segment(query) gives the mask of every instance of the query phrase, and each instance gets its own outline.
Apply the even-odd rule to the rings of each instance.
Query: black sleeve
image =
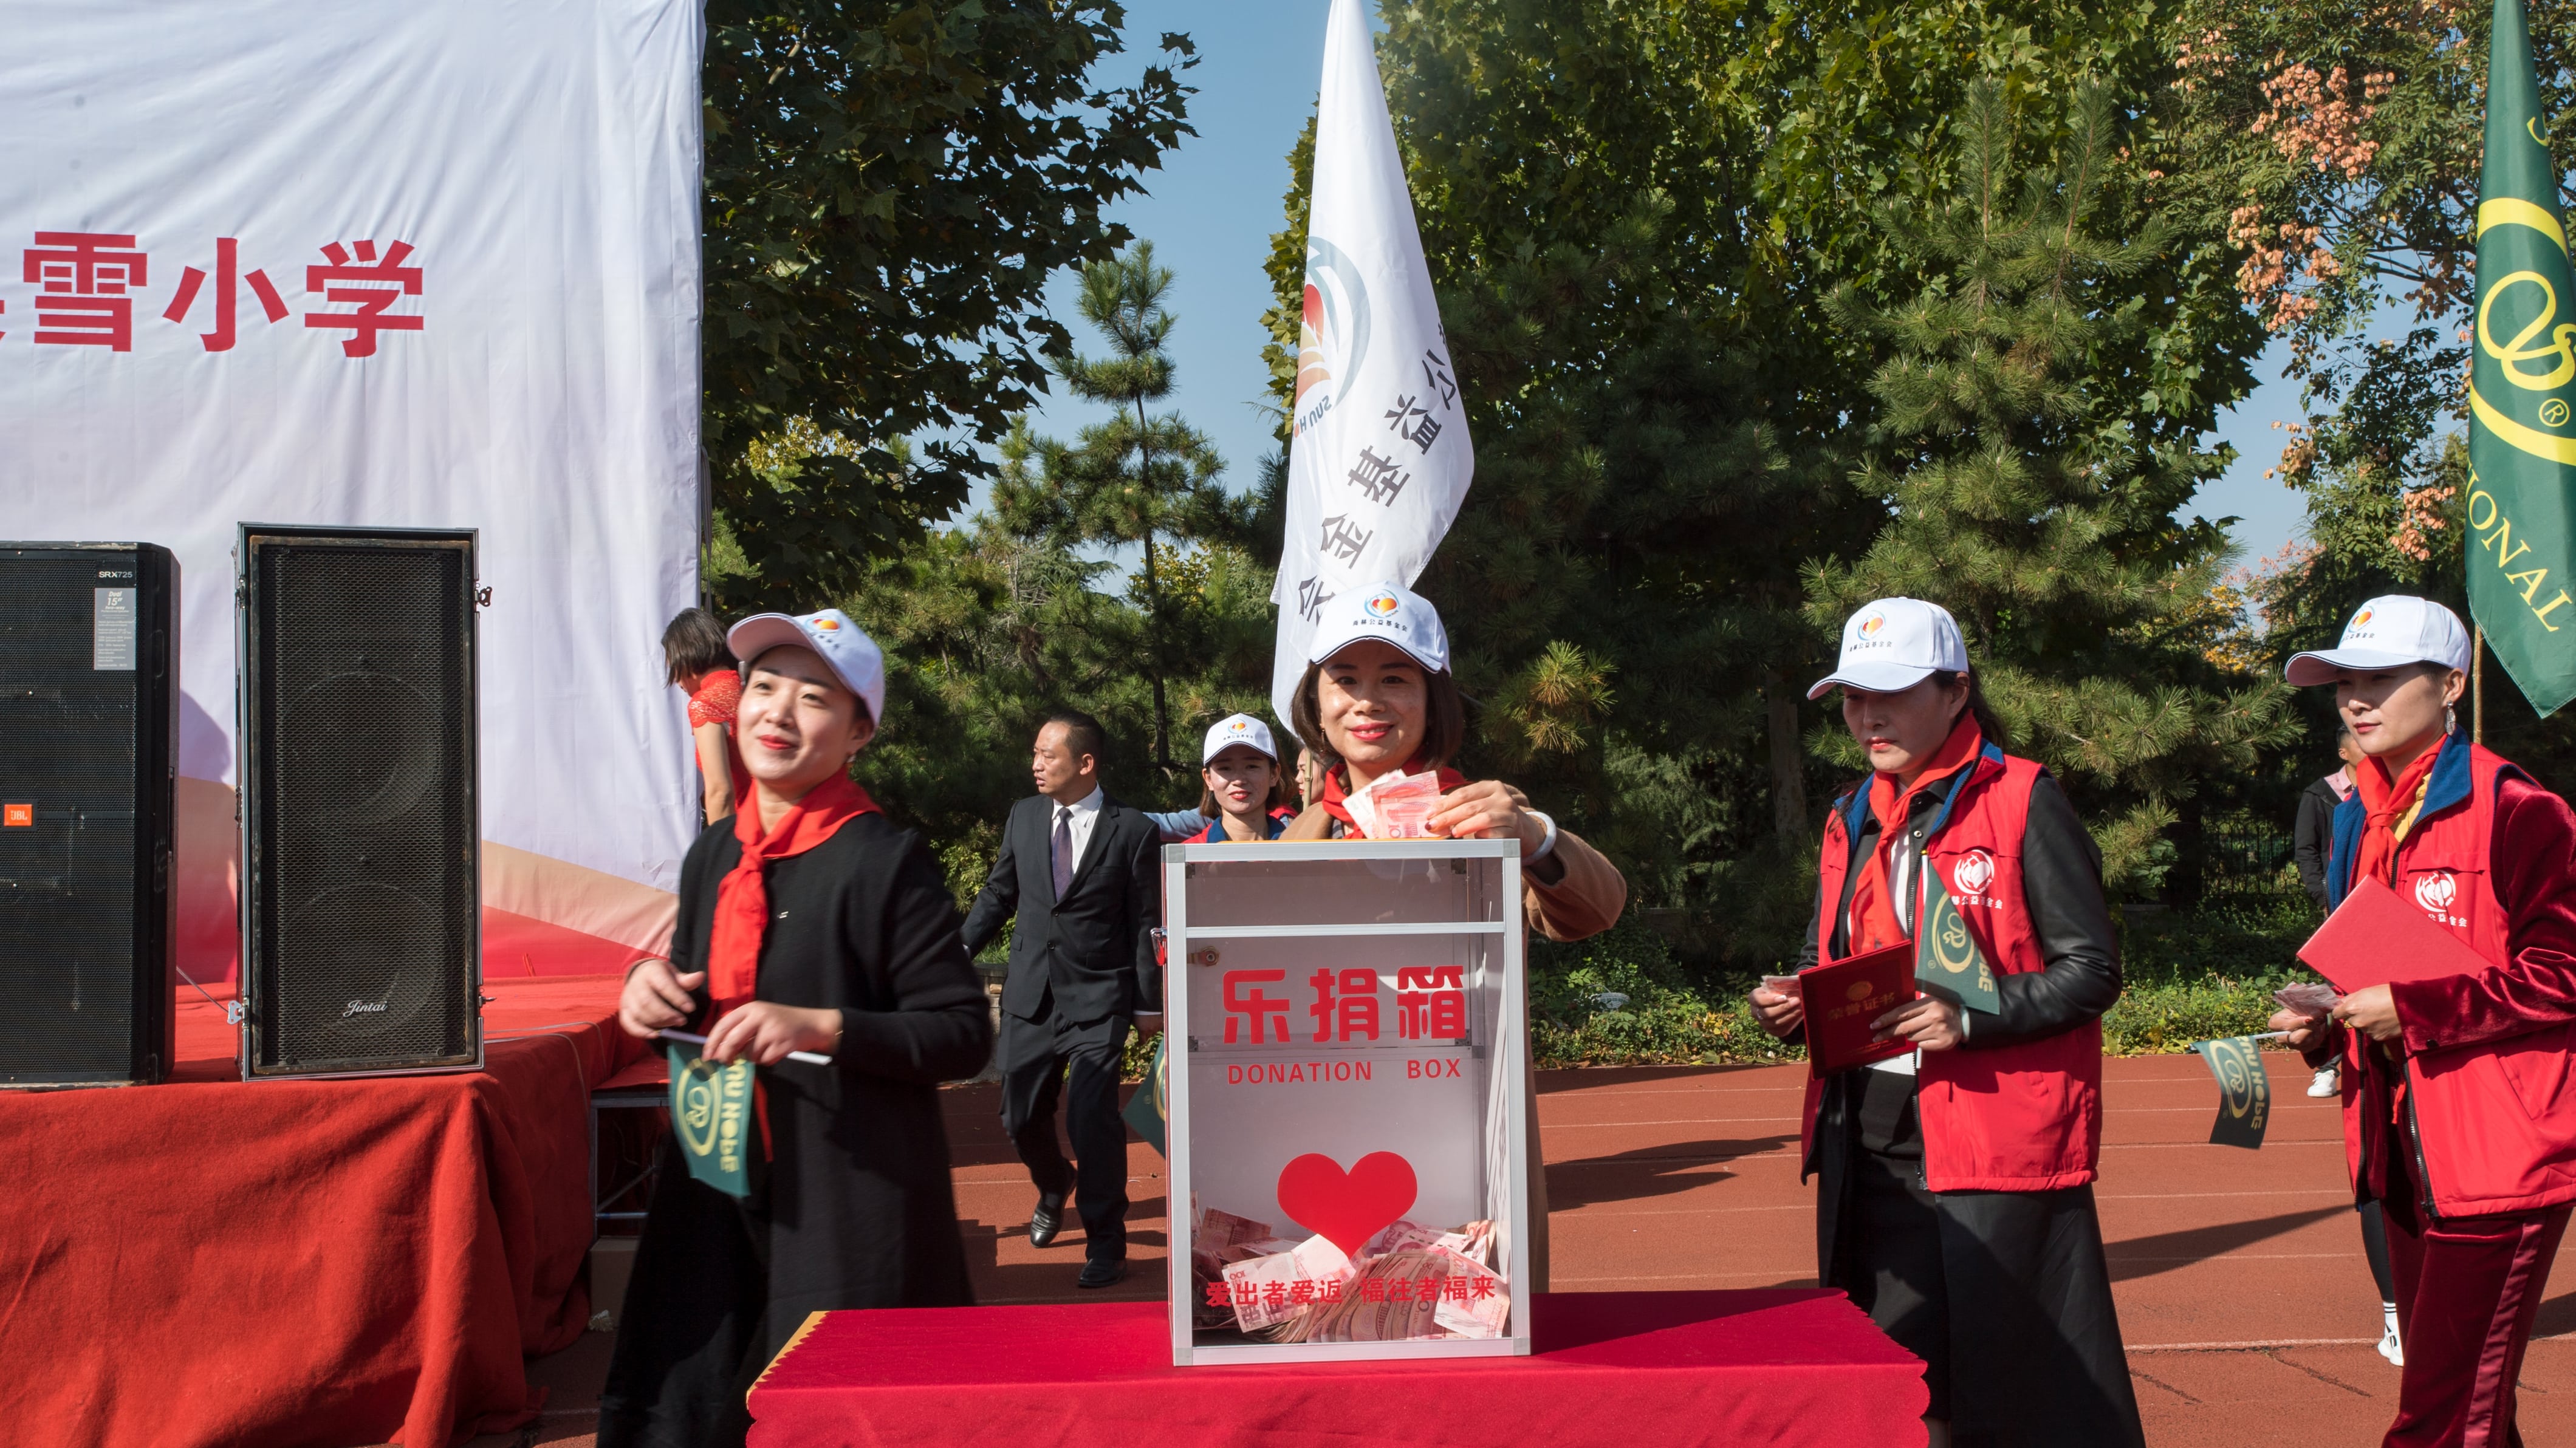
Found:
[[[934,1083],[974,1076],[990,1059],[992,1035],[988,1001],[959,936],[957,913],[939,869],[916,835],[906,832],[892,844],[899,853],[888,888],[872,902],[876,920],[853,919],[848,924],[863,940],[872,928],[881,990],[854,991],[854,997],[887,1000],[885,1010],[843,1009],[843,1036],[835,1061],[841,1071],[915,1083]],[[868,891],[849,891],[854,916],[869,913]]]
[[[1017,868],[1012,846],[1013,825],[1018,812],[1016,807],[1004,821],[1001,846],[995,862],[964,926],[963,946],[970,960],[995,938],[1017,910],[1018,898]]]
[[[2098,850],[2055,781],[2043,774],[2034,783],[2021,847],[2024,902],[2045,964],[2044,970],[1997,976],[2002,1008],[1998,1014],[1971,1013],[1967,1049],[2011,1044],[2060,1033],[2102,1015],[2118,999],[2122,986],[2117,941],[2102,888]]]
[[[1136,948],[1137,1011],[1159,1014],[1163,1008],[1162,971],[1156,959],[1152,931],[1162,924],[1160,888],[1160,831],[1140,815],[1141,828],[1136,831],[1129,867],[1129,922]]]
[[[711,858],[716,830],[705,828],[684,857],[673,929],[667,956],[676,974],[685,975],[707,969],[705,946],[709,914],[715,902],[719,881]],[[683,1030],[702,1034],[712,1022],[711,1001],[706,981],[691,991],[696,1003]]]
[[[2322,909],[2327,897],[2326,878],[2327,858],[2331,848],[2333,800],[2329,792],[2312,784],[2299,798],[2294,829],[2294,847],[2298,871],[2305,890]]]

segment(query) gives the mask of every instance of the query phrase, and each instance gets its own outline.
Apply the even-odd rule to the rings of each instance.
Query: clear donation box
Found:
[[[1529,1102],[1520,865],[1515,841],[1356,841],[1166,846],[1166,1070],[1173,1357],[1177,1365],[1527,1354]]]

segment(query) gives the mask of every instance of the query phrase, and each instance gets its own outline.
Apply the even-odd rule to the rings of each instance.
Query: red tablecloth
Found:
[[[1125,1448],[1200,1443],[1286,1448],[1344,1448],[1361,1443],[1627,1448],[1688,1442],[1886,1448],[1924,1443],[1922,1365],[1888,1340],[1836,1291],[1555,1294],[1534,1299],[1534,1355],[1525,1358],[1173,1368],[1164,1303],[859,1311],[818,1315],[750,1393],[753,1448],[834,1448],[851,1445]]]
[[[455,1434],[523,1423],[542,1403],[524,1377],[522,1355],[568,1347],[589,1316],[579,1274],[593,1231],[587,1181],[587,1092],[637,1053],[612,1023],[617,977],[488,983],[486,1071],[364,1080],[242,1083],[232,1062],[235,1034],[216,1005],[193,999],[181,1009],[175,1083],[140,1088],[0,1094],[0,1153],[11,1187],[0,1244],[1,1441],[61,1445],[344,1445],[398,1441],[412,1448],[445,1448]]]

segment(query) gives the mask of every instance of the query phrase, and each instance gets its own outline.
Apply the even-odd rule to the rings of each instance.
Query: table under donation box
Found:
[[[1164,1079],[1170,1181],[1172,1341],[1176,1365],[1527,1354],[1529,1350],[1527,1169],[1531,1138],[1519,847],[1516,841],[1354,841],[1166,846],[1167,1042]]]

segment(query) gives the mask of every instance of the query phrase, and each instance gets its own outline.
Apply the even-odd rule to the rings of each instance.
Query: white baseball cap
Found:
[[[1202,765],[1213,762],[1225,749],[1240,745],[1255,749],[1270,758],[1274,764],[1279,763],[1279,754],[1270,729],[1262,720],[1248,714],[1236,713],[1216,722],[1205,734]]]
[[[1967,672],[1971,668],[1962,635],[1952,615],[1939,605],[1917,599],[1894,597],[1872,601],[1851,615],[1844,626],[1836,671],[1812,686],[1806,695],[1811,701],[1840,685],[1875,693],[1891,693],[1907,689],[1938,672]]]
[[[1374,638],[1394,645],[1432,673],[1449,671],[1449,643],[1439,615],[1428,601],[1392,581],[1344,595],[1331,603],[1319,621],[1308,648],[1307,662],[1320,664],[1355,642]]]
[[[2471,667],[2471,638],[2459,619],[2449,609],[2428,599],[2401,594],[2371,598],[2349,619],[2336,649],[2295,653],[2286,665],[2285,676],[2293,687],[2332,684],[2342,672],[2387,670],[2417,663],[2433,663],[2464,671]]]
[[[802,616],[771,613],[753,615],[731,626],[726,641],[747,675],[754,661],[766,650],[783,645],[800,645],[812,649],[843,684],[861,699],[872,722],[881,722],[885,677],[883,654],[879,646],[839,609],[828,609]]]

